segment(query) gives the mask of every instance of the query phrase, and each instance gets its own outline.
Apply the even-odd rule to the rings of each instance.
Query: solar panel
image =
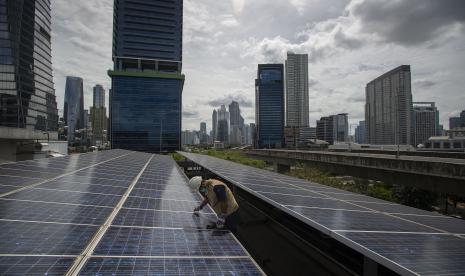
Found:
[[[5,221],[1,221],[0,244],[0,254],[28,254],[51,255],[76,255],[80,254],[98,228],[97,226],[89,226],[65,224],[60,224],[14,221]]]
[[[39,186],[42,189],[50,189],[61,190],[81,192],[96,193],[108,194],[117,195],[122,195],[126,192],[127,188],[123,187],[114,186],[108,185],[91,184],[83,183],[79,184],[67,182],[57,181],[49,182]]]
[[[163,256],[163,257],[176,256],[247,256],[246,252],[241,247],[228,231],[218,231],[206,230],[157,228],[114,227],[110,227],[95,250],[94,255],[123,256]]]
[[[0,199],[0,219],[10,220],[31,221],[56,222],[80,224],[102,224],[111,212],[113,208],[107,208],[91,206],[77,205],[51,203],[33,202],[28,201],[8,200]]]
[[[445,230],[448,232],[456,234],[465,234],[465,221],[463,220],[450,217],[441,216],[435,215],[431,216],[427,216],[407,215],[399,214],[398,217],[421,224],[430,226],[438,229]]]
[[[196,194],[189,190],[180,191],[171,191],[157,190],[139,189],[135,189],[131,192],[130,196],[135,197],[158,198],[171,199],[176,200],[180,200],[193,201],[197,202],[200,198],[201,197],[197,194]]]
[[[187,211],[185,212],[193,211],[199,204],[199,202],[178,200],[157,199],[151,198],[130,197],[125,201],[124,207],[130,208],[147,209],[163,210],[176,211]]]
[[[255,264],[248,258],[202,258],[184,259],[170,258],[157,259],[117,258],[91,258],[81,272],[81,275],[118,275],[122,276],[137,275],[235,275],[254,276],[262,274]]]
[[[69,257],[59,257],[37,256],[34,257],[30,256],[12,257],[6,256],[8,257],[0,257],[0,275],[38,275],[59,276],[64,275],[71,266],[75,258]]]
[[[8,196],[5,198],[12,199],[16,199],[47,202],[64,203],[102,206],[115,207],[121,197],[119,196],[113,195],[95,194],[65,191],[46,190],[40,189],[29,189]]]
[[[115,273],[119,275],[150,274],[204,274],[262,275],[261,271],[248,254],[229,231],[206,230],[206,226],[217,220],[211,209],[205,208],[200,216],[193,216],[192,211],[202,200],[201,196],[189,189],[186,178],[171,157],[117,150],[42,160],[0,165],[0,275],[63,275],[70,272],[74,275],[89,275]]]
[[[255,195],[265,201],[317,229],[397,272],[403,274],[435,275],[440,274],[460,275],[465,274],[465,235],[456,235],[465,233],[465,222],[459,220],[366,196],[348,192],[264,170],[254,168],[207,156],[189,153],[180,153],[187,158],[233,184]]]
[[[465,240],[449,235],[408,234],[400,233],[341,233],[344,237],[363,246],[368,250],[375,252],[388,260],[420,275],[464,275],[465,261]]]
[[[216,216],[210,213],[204,213],[198,216],[194,215],[191,210],[179,212],[167,211],[151,210],[129,209],[122,209],[118,214],[113,223],[114,225],[137,226],[156,227],[179,228],[198,228],[205,229],[207,225],[213,224],[216,220]]]

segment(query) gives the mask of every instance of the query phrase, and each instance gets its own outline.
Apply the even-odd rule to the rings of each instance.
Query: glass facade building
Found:
[[[184,79],[182,73],[182,44],[183,0],[114,0],[114,9],[113,52],[114,69],[108,72],[112,80],[112,88],[110,92],[110,137],[112,148],[118,148],[150,152],[163,152],[179,150],[181,146],[182,94]]]
[[[84,106],[83,83],[83,79],[79,77],[72,77],[68,76],[66,79],[65,97],[64,108],[64,117],[65,125],[68,126],[67,137],[68,142],[72,142],[75,141],[75,131],[82,129],[86,127],[86,120],[84,112]]]
[[[56,132],[58,127],[58,113],[52,74],[51,49],[51,17],[50,0],[31,0],[27,1],[9,0],[0,0],[0,126],[25,129],[29,131],[50,131]]]
[[[92,145],[97,146],[102,146],[106,141],[107,119],[105,104],[105,92],[104,88],[100,85],[96,85],[93,89],[93,107],[91,107],[90,112],[91,120],[90,118],[92,129]]]
[[[256,86],[256,134],[257,142],[256,146],[259,148],[282,148],[284,141],[284,68],[283,64],[260,64],[258,67],[258,71],[257,78],[255,82]]]
[[[93,107],[97,108],[104,107],[105,107],[105,92],[104,88],[100,85],[96,85],[93,89]]]

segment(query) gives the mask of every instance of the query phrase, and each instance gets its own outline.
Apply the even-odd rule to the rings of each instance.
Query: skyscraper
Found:
[[[365,122],[366,120],[366,135],[367,143],[372,144],[391,145],[400,144],[404,145],[411,144],[412,140],[412,103],[411,80],[410,65],[402,65],[386,73],[367,84],[366,89]]]
[[[218,115],[217,138],[216,140],[222,142],[226,145],[230,144],[229,143],[229,137],[230,127],[229,129],[230,123],[230,114],[226,109],[226,108],[223,104],[218,111]]]
[[[296,54],[288,52],[287,56],[286,65],[286,126],[291,127],[309,127],[309,92],[308,69],[308,54]]]
[[[75,134],[76,130],[82,129],[86,126],[84,111],[83,79],[79,77],[74,77],[68,76],[66,79],[65,97],[64,106],[64,117],[65,125],[68,126],[67,137],[68,142],[75,142]]]
[[[333,115],[332,117],[334,118],[333,121],[334,124],[333,129],[334,135],[333,133],[334,141],[341,142],[349,142],[349,133],[348,114],[346,113],[340,113],[342,114]]]
[[[208,142],[207,130],[207,126],[205,122],[201,122],[200,125],[200,130],[199,135],[200,143],[203,144],[207,144]]]
[[[93,90],[93,107],[91,107],[91,114],[92,138],[92,144],[96,146],[102,146],[106,141],[106,135],[105,131],[107,130],[107,120],[105,104],[105,91],[101,85],[96,85]]]
[[[22,140],[35,139],[43,139],[49,137],[55,141],[58,137],[58,112],[52,76],[51,37],[51,13],[49,0],[38,0],[22,1],[12,0],[8,1],[2,0],[0,6],[0,139],[5,139],[12,143]],[[15,153],[10,155],[14,157]],[[0,152],[4,150],[0,148]]]
[[[244,136],[244,120],[241,114],[239,103],[233,100],[229,106],[230,120],[230,131],[231,135],[230,142],[233,145],[239,145],[243,144]]]
[[[461,124],[460,117],[450,117],[449,120],[449,129],[451,129],[452,131],[452,129],[460,127],[460,122]]]
[[[413,110],[414,140],[413,145],[416,146],[420,144],[423,144],[431,137],[440,135],[439,128],[439,112],[436,107],[434,102],[417,102],[413,104]]]
[[[257,78],[255,82],[256,92],[256,108],[257,148],[282,148],[284,141],[284,66],[281,64],[260,64],[258,67]]]
[[[183,0],[149,0],[143,1],[121,0],[114,0],[113,55],[114,69],[108,73],[112,79],[112,88],[110,92],[110,119],[111,125],[110,136],[112,147],[150,152],[173,151],[180,149],[181,141],[181,124],[182,94],[184,79],[182,73],[182,44]]]
[[[213,133],[212,138],[213,142],[215,142],[217,138],[218,119],[218,117],[217,110],[215,109],[213,110],[212,119],[212,131]]]
[[[366,126],[365,125],[365,121],[360,121],[358,126],[356,127],[355,132],[355,142],[359,144],[364,144],[365,142],[365,130]]]
[[[460,114],[460,127],[465,127],[465,110],[463,110]]]
[[[101,107],[105,107],[105,91],[102,85],[97,84],[93,89],[93,107],[99,108]]]
[[[329,143],[329,144],[333,144],[335,139],[334,136],[334,116],[329,116],[325,117],[322,117],[317,121],[316,134],[317,139],[325,141]]]

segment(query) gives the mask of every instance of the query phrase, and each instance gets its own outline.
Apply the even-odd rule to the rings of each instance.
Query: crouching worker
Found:
[[[216,228],[221,229],[225,227],[235,234],[237,230],[238,211],[239,207],[235,199],[233,194],[226,184],[218,180],[213,179],[203,180],[201,176],[196,176],[189,181],[189,185],[194,189],[199,191],[204,198],[203,203],[194,209],[194,213],[198,213],[206,204],[210,205],[217,215],[218,219],[216,224]]]

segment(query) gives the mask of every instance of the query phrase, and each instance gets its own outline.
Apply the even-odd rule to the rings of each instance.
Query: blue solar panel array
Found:
[[[340,190],[315,183],[263,170],[258,169],[203,155],[188,153],[181,153],[188,159],[289,214],[367,256],[398,273],[405,275],[465,275],[465,221],[369,197]]]
[[[263,274],[248,254],[229,231],[207,230],[206,225],[215,221],[216,217],[211,209],[207,209],[199,216],[193,216],[192,211],[202,200],[199,194],[189,189],[186,179],[174,161],[169,157],[118,150],[113,150],[44,160],[13,163],[0,166],[0,275],[122,275],[229,274],[259,275]]]

